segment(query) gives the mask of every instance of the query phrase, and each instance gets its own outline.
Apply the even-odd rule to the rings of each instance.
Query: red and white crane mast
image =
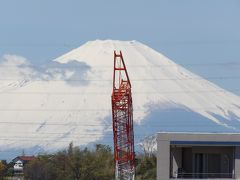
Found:
[[[114,146],[115,173],[116,180],[135,180],[135,163],[134,142],[133,119],[133,111],[132,100],[131,85],[130,81],[121,51],[118,55],[114,50],[114,62],[113,81],[112,104],[112,116],[113,124]]]

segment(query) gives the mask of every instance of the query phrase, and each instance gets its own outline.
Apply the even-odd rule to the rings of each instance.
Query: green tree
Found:
[[[72,142],[70,143],[68,149],[64,150],[52,155],[43,155],[39,156],[33,161],[28,164],[25,168],[25,179],[43,180],[47,180],[51,179],[58,180],[109,180],[114,179],[114,161],[112,152],[110,147],[102,144],[98,144],[91,150],[87,148],[82,149],[78,147],[74,147]]]
[[[98,144],[94,147],[96,148],[95,157],[95,163],[94,161],[95,167],[95,171],[93,172],[95,177],[96,177],[95,179],[107,180],[114,179],[114,169],[115,171],[114,164],[114,160],[112,152],[110,147],[106,145]]]
[[[0,179],[4,179],[3,178],[6,172],[6,164],[1,161],[0,162]]]
[[[58,177],[58,173],[57,168],[53,162],[53,160],[54,156],[48,155],[42,155],[44,156],[39,156],[39,157],[33,160],[26,165],[24,169],[24,172],[26,179],[42,180],[57,179]]]
[[[137,166],[136,168],[137,178],[135,179],[140,180],[147,180],[145,179],[151,180],[155,180],[156,178],[156,164],[157,166],[156,157],[153,155],[149,156],[139,156],[137,159]]]
[[[13,168],[14,164],[15,163],[11,162],[7,164],[6,165],[6,170],[7,168],[5,176],[13,176],[14,174],[14,169]]]

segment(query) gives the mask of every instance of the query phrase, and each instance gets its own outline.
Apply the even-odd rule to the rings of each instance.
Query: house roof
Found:
[[[18,158],[24,161],[29,161],[34,159],[36,157],[34,156],[18,156]]]
[[[36,156],[17,156],[17,157],[13,159],[13,162],[15,162],[15,161],[20,160],[25,162],[33,160],[35,157]]]

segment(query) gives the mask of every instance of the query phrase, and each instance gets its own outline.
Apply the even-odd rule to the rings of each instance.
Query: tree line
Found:
[[[93,149],[74,147],[71,142],[67,150],[60,151],[54,154],[39,155],[32,161],[25,166],[24,173],[25,179],[36,180],[87,180],[111,180],[115,179],[115,175],[114,170],[115,170],[113,153],[110,147],[106,145],[100,144],[95,145]],[[156,180],[156,159],[154,155],[149,156],[149,155],[140,154],[136,156],[136,180]]]

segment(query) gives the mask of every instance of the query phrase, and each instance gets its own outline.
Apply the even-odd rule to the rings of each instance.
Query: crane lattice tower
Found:
[[[112,116],[113,124],[114,146],[115,173],[116,180],[135,180],[135,163],[134,142],[133,119],[133,111],[132,100],[131,85],[130,81],[121,51],[118,55],[114,50],[114,62],[113,81],[112,104]]]

